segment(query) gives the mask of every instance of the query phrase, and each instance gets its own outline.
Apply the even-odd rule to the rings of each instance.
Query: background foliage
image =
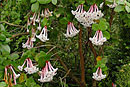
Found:
[[[21,75],[18,81],[18,84],[13,87],[76,87],[80,86],[70,77],[72,76],[67,75],[66,78],[60,79],[66,75],[66,71],[65,71],[63,66],[59,63],[56,55],[59,55],[62,60],[66,65],[68,69],[72,69],[69,71],[74,73],[72,74],[80,78],[80,61],[78,39],[79,39],[78,35],[72,38],[65,38],[64,34],[66,31],[66,26],[69,21],[73,22],[77,29],[79,28],[79,24],[72,14],[71,15],[71,10],[76,8],[79,4],[84,4],[84,9],[87,11],[91,5],[95,3],[99,6],[103,0],[2,0],[0,2],[0,78],[1,82],[0,83],[0,87],[6,87],[7,85],[3,82],[4,70],[4,66],[11,64],[15,66],[18,73],[17,65],[22,64],[24,60],[28,57],[36,61],[35,63],[38,63],[40,68],[44,66],[46,60],[50,60],[54,66],[59,68],[57,75],[52,82],[42,84],[36,80],[40,77],[37,74],[27,75],[23,72],[21,72]],[[83,55],[85,59],[85,64],[86,86],[91,87],[93,83],[92,82],[92,74],[98,66],[102,67],[104,72],[108,77],[100,82],[97,82],[97,87],[112,87],[111,84],[113,82],[119,87],[130,87],[130,66],[130,28],[130,0],[127,0],[127,3],[121,3],[117,0],[119,4],[115,9],[111,9],[105,5],[101,10],[104,14],[104,18],[100,19],[99,24],[92,24],[92,36],[98,28],[102,29],[104,35],[109,40],[104,44],[102,53],[100,56],[102,57],[102,61],[98,62],[96,66],[94,66],[94,58],[93,54],[90,49],[86,44],[88,37],[87,29],[80,25],[83,31],[82,38],[83,51]],[[41,43],[38,39],[35,44],[35,48],[28,50],[22,48],[22,44],[27,40],[27,35],[18,35],[26,32],[26,24],[28,16],[32,12],[36,12],[45,9],[43,8],[48,8],[53,12],[53,16],[48,19],[44,18],[42,21],[42,27],[47,24],[49,31],[49,38],[50,40],[45,43]],[[109,23],[113,14],[113,21],[110,27]],[[106,0],[106,3],[112,3],[114,0]],[[96,51],[99,52],[99,47],[95,47]],[[55,48],[47,54],[46,54],[51,48]],[[111,12],[114,11],[114,13]]]

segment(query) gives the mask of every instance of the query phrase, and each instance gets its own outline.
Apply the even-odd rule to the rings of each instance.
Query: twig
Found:
[[[4,23],[9,25],[12,26],[21,28],[25,28],[25,26],[13,24],[14,23],[10,23],[6,21],[0,21],[0,23]]]
[[[100,47],[98,55],[101,56],[101,54],[103,51],[103,47],[104,46]]]
[[[49,50],[46,54],[50,53],[52,50],[56,48],[56,46],[55,46]]]
[[[55,56],[58,52],[57,52],[52,55],[51,56],[51,57]]]
[[[98,55],[97,55],[96,51],[93,46],[92,42],[88,39],[89,47],[90,47],[95,59],[95,66],[97,63],[96,59]],[[88,31],[88,35],[90,38],[91,32],[91,28],[89,26]]]
[[[113,20],[115,13],[113,8],[110,15],[109,24],[110,28],[110,32],[111,32],[111,28]]]
[[[65,71],[68,71],[69,70],[65,64],[57,54],[56,56],[58,59],[60,63],[64,68]],[[73,80],[76,80],[74,81],[80,85],[81,85],[81,84],[77,77],[75,77],[72,73],[71,71],[69,74],[69,76],[71,76]]]
[[[38,46],[33,48],[35,48],[46,47],[53,46],[55,45],[42,45]]]
[[[59,59],[56,59],[53,65],[54,67],[55,65],[58,60]]]
[[[70,73],[71,69],[69,69],[65,75],[65,76],[60,79],[62,79],[66,78],[69,73]]]
[[[80,33],[79,31],[79,50],[80,58],[80,62],[81,76],[81,85],[82,83],[81,87],[85,87],[85,83],[86,85],[85,80],[85,73],[84,60],[82,49],[82,29],[79,24]]]
[[[12,35],[13,36],[9,39],[12,39],[18,36],[25,35],[29,35],[29,33],[27,32],[25,33],[20,33]]]
[[[94,48],[92,43],[89,39],[91,35],[92,30],[91,29],[89,26],[88,31],[88,39],[89,47],[90,47],[95,59],[94,64],[96,65],[97,64],[96,57],[98,56],[95,49]],[[92,83],[92,87],[96,87],[96,80],[93,80]]]

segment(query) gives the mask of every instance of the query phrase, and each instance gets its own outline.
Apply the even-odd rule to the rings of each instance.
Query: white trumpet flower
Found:
[[[106,5],[110,8],[115,8],[117,5],[116,1],[114,0],[113,4],[108,4]]]
[[[40,22],[39,25],[37,28],[40,32],[42,28]]]
[[[100,19],[103,15],[103,14],[98,8],[96,4],[91,5],[90,9],[86,12],[85,10],[84,12],[83,5],[84,4],[82,4],[78,6],[76,10],[76,11],[71,10],[73,11],[71,11],[74,16],[75,14],[75,18],[85,27],[92,27],[90,26],[94,23],[97,23],[94,21]]]
[[[40,13],[38,13],[37,19],[35,20],[38,24],[40,21]]]
[[[31,41],[31,38],[28,38],[27,42],[25,43],[26,44],[22,43],[22,47],[25,48],[29,49],[33,48],[33,41]]]
[[[42,71],[40,71],[40,77],[41,75],[40,79],[37,80],[44,83],[45,82],[49,82],[53,80],[53,76],[57,75],[56,74],[56,70],[57,72],[58,68],[54,69],[48,60],[47,62],[46,60],[46,65],[47,66],[43,67]]]
[[[42,30],[40,34],[41,35],[36,35],[36,37],[40,39],[42,42],[45,42],[50,39],[46,38],[48,37],[47,30],[47,26],[45,26]]]
[[[24,62],[22,66],[18,66],[18,68],[21,72],[22,71],[25,64],[27,61],[27,67],[24,68],[24,69],[28,74],[32,74],[37,72],[39,69],[37,67],[33,65],[31,59],[29,58],[27,58]]]
[[[100,30],[96,31],[96,32],[93,38],[90,37],[89,40],[95,45],[103,45],[104,42],[108,40],[106,38],[105,36],[104,38],[101,30]]]
[[[98,81],[100,81],[105,78],[106,78],[106,75],[103,75],[102,72],[101,68],[99,66],[95,73],[94,72],[92,78]]]
[[[63,35],[65,35],[67,37],[73,37],[77,35],[75,34],[78,34],[80,30],[78,30],[74,27],[73,23],[69,22],[67,26],[67,33]]]
[[[45,8],[44,13],[44,17],[47,17],[52,16],[52,12],[50,12],[48,8]]]

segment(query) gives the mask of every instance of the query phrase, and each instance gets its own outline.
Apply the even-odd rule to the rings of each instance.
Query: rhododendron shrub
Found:
[[[130,85],[129,74],[125,75],[129,70],[130,56],[130,29],[129,31],[130,25],[130,0],[0,0],[0,86],[3,87],[75,87],[119,87],[117,86],[129,87]],[[127,71],[125,68],[122,67],[127,67]]]

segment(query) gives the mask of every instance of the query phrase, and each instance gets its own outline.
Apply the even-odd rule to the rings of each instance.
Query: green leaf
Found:
[[[117,3],[120,4],[124,5],[126,3],[124,1],[118,0]]]
[[[47,20],[48,22],[47,18],[44,17],[43,21],[42,19],[42,24],[40,24],[44,27],[46,24],[47,26]]]
[[[124,6],[120,5],[116,6],[114,10],[115,12],[119,12],[124,11]]]
[[[10,42],[11,41],[10,38],[6,38],[6,43]]]
[[[35,87],[36,84],[33,78],[31,77],[27,79],[25,85],[28,87]]]
[[[37,61],[41,58],[42,58],[47,54],[45,52],[41,51],[39,51],[41,52],[37,54],[34,59]]]
[[[37,1],[38,0],[31,0],[31,3],[33,3]]]
[[[17,85],[13,85],[13,87],[26,87],[24,85],[16,84]]]
[[[12,60],[18,59],[19,57],[20,56],[16,53],[12,53],[14,54],[11,54],[8,58]]]
[[[24,82],[27,78],[27,75],[25,73],[21,73],[19,79],[19,83],[20,83]]]
[[[113,0],[107,0],[105,1],[112,2],[113,2]]]
[[[62,24],[67,24],[69,22],[67,18],[65,17],[62,18],[58,21]]]
[[[55,6],[57,4],[57,0],[52,0],[52,2]]]
[[[79,1],[78,4],[84,4],[85,2],[85,0],[77,0]]]
[[[0,39],[1,41],[5,41],[6,40],[6,36],[4,34],[0,34]]]
[[[93,24],[92,27],[93,30],[95,31],[99,30],[99,25],[97,24]]]
[[[108,28],[107,23],[104,19],[102,20],[100,20],[99,25],[99,29],[103,31],[104,31]]]
[[[130,7],[130,3],[126,1],[125,0],[126,5]]]
[[[26,58],[30,58],[32,61],[35,55],[36,55],[35,48],[33,48],[31,49],[26,51],[22,56],[20,60],[21,65],[25,60]]]
[[[3,55],[9,54],[10,52],[10,47],[7,45],[0,45],[0,51],[1,51]]]
[[[39,3],[37,2],[33,4],[32,4],[31,8],[32,12],[37,12],[39,8]]]
[[[110,33],[106,31],[103,31],[103,36],[107,38],[105,39],[110,39]]]
[[[39,0],[37,1],[41,4],[47,4],[51,2],[51,0]]]
[[[0,29],[1,31],[5,31],[5,29],[3,25],[1,23],[0,25]]]
[[[128,13],[130,12],[130,6],[129,8],[126,4],[125,8]]]
[[[0,87],[6,87],[8,85],[4,82],[0,82]]]
[[[40,54],[44,56],[39,57],[38,63],[41,68],[44,66],[45,66],[46,61],[49,61],[51,56],[50,54],[46,54],[45,52],[41,51]]]

